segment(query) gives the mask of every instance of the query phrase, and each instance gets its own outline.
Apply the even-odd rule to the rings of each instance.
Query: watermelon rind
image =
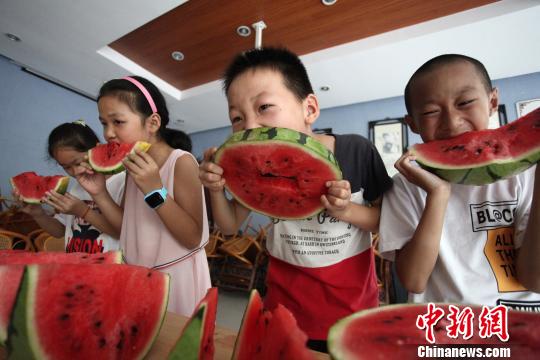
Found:
[[[422,167],[451,183],[467,185],[484,185],[512,177],[528,169],[540,161],[540,108],[498,129],[492,129],[467,132],[450,139],[439,140],[412,146],[409,151],[415,157],[415,161]],[[492,145],[496,152],[490,151]]]
[[[263,146],[267,146],[272,147],[278,145],[299,149],[309,154],[316,161],[318,166],[328,166],[335,177],[327,180],[342,180],[342,173],[334,154],[324,145],[309,135],[291,129],[283,128],[275,128],[261,127],[242,131],[234,133],[219,147],[214,156],[214,162],[219,165],[222,158],[228,149],[239,146],[245,148],[245,155],[250,153],[250,146],[258,147]],[[241,204],[247,208],[264,215],[274,218],[286,220],[305,219],[320,213],[324,208],[322,204],[318,207],[314,209],[307,209],[303,214],[296,216],[286,216],[280,213],[280,209],[276,209],[271,212],[265,211],[258,207],[247,203],[240,194],[236,193],[227,182],[227,177],[225,173],[225,187],[230,194]]]
[[[191,319],[187,325],[180,338],[169,355],[168,360],[199,360],[200,343],[204,326],[204,316],[206,305],[200,307],[196,313]]]
[[[96,155],[94,155],[95,149],[99,149],[100,145],[96,146],[98,147],[88,150],[88,158],[89,164],[92,168],[96,172],[108,175],[113,175],[121,172],[125,170],[125,168],[122,161],[123,159],[113,164],[103,165],[96,159]],[[137,141],[133,146],[131,150],[126,155],[135,153],[136,149],[142,152],[147,152],[151,145],[150,143],[142,141]]]
[[[218,289],[214,287],[208,289],[206,296],[199,303],[192,316],[185,325],[179,339],[173,347],[168,356],[168,360],[203,360],[212,359],[214,354],[214,340],[213,335],[215,327],[217,307]]]
[[[31,204],[41,204],[41,198],[35,198],[24,194],[24,191],[18,187],[14,179],[15,177],[10,178],[10,182],[13,188],[17,190],[21,199],[24,203]],[[51,190],[63,195],[67,191],[70,179],[69,176],[62,176],[57,179],[57,183]]]

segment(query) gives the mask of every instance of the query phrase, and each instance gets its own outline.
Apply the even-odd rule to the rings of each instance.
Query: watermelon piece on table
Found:
[[[249,360],[253,359],[262,360],[285,359],[313,359],[314,355],[306,346],[307,337],[303,331],[299,329],[293,315],[287,310],[284,306],[280,305],[272,312],[264,308],[262,300],[257,291],[253,290],[250,295],[250,298],[243,317],[241,326],[236,341],[232,358],[234,360]]]
[[[507,319],[509,338],[507,342],[501,341],[498,336],[482,338],[479,334],[479,317],[483,307],[477,306],[470,306],[474,314],[472,337],[465,341],[461,335],[456,338],[447,337],[446,328],[451,323],[446,316],[450,313],[448,304],[436,304],[438,308],[443,308],[445,316],[438,321],[434,328],[435,344],[430,344],[426,339],[426,329],[419,329],[416,325],[417,317],[427,314],[427,304],[405,304],[403,305],[390,305],[361,311],[340,320],[330,328],[328,339],[328,347],[331,358],[344,360],[353,359],[357,360],[366,359],[418,359],[418,345],[458,345],[478,347],[490,345],[500,347],[510,347],[512,358],[519,359],[537,359],[540,351],[540,314],[513,310],[509,310]],[[452,304],[462,310],[466,305]]]
[[[114,174],[119,173],[125,170],[125,168],[122,161],[124,160],[126,156],[138,150],[145,153],[150,148],[151,144],[143,141],[138,141],[134,143],[115,143],[115,142],[103,144],[99,144],[88,151],[88,158],[90,166],[97,172],[105,174]]]
[[[13,188],[19,195],[23,202],[31,204],[40,204],[43,197],[50,191],[56,191],[57,193],[64,194],[67,190],[69,182],[69,177],[60,175],[48,176],[41,176],[34,172],[23,172],[11,178],[10,181]]]
[[[483,185],[511,177],[527,169],[537,163],[540,159],[540,108],[498,129],[467,132],[453,138],[414,145],[409,151],[416,156],[416,161],[425,169],[452,183],[471,185]]]
[[[169,284],[169,274],[141,267],[128,265],[52,264],[27,265],[26,267],[13,313],[11,326],[13,330],[8,333],[8,351],[13,358],[29,359],[33,358],[70,359],[142,359],[150,348],[160,329],[167,307]]]
[[[188,321],[183,329],[180,337],[171,351],[168,357],[169,360],[210,360],[214,358],[214,353],[215,349],[213,336],[215,327],[218,296],[218,289],[214,287],[209,289],[206,295],[197,306],[192,316]]]
[[[0,250],[0,291],[0,330],[0,346],[3,346],[7,337],[7,331],[11,314],[24,269],[24,265],[29,264],[122,264],[122,253],[119,251],[111,251],[101,254],[73,253],[45,252],[36,253],[13,250]]]
[[[252,210],[271,217],[281,219],[304,219],[319,213],[323,208],[320,197],[327,192],[326,182],[332,180],[342,180],[342,174],[334,154],[311,136],[290,129],[278,128],[255,128],[233,134],[215,153],[214,162],[224,169],[225,188],[242,204]]]
[[[4,250],[0,252],[0,265],[19,264],[45,264],[49,263],[70,264],[118,264],[122,263],[122,251],[110,251],[103,253],[98,253],[92,254],[80,252],[67,253],[55,252],[31,252],[12,250]]]

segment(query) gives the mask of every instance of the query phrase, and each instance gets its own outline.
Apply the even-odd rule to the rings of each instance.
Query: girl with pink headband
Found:
[[[208,240],[208,225],[203,188],[198,177],[198,163],[190,153],[171,147],[174,142],[168,129],[169,115],[164,98],[155,85],[142,77],[134,76],[109,81],[101,87],[98,98],[99,115],[105,139],[109,142],[132,143],[138,141],[150,142],[151,146],[147,153],[138,152],[124,159],[127,176],[123,206],[118,206],[107,193],[102,175],[88,171],[82,184],[92,196],[110,223],[120,231],[120,243],[127,263],[157,269],[171,275],[171,281],[168,310],[190,317],[197,303],[203,298],[207,290],[211,286],[208,265],[204,248]]]

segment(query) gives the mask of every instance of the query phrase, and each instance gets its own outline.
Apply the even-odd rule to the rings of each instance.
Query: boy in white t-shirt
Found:
[[[386,258],[395,259],[397,273],[403,285],[410,293],[410,300],[414,302],[449,302],[490,305],[502,304],[523,310],[540,311],[540,282],[540,211],[538,202],[540,194],[540,177],[538,167],[534,167],[512,178],[483,186],[469,186],[449,183],[413,164],[414,156],[407,152],[394,164],[400,173],[394,179],[394,187],[384,195],[380,226],[380,250]],[[450,54],[436,57],[421,66],[412,76],[405,89],[405,101],[408,113],[405,118],[412,131],[419,134],[425,142],[453,137],[465,132],[487,129],[490,115],[498,109],[498,91],[492,85],[485,67],[478,61],[467,56]]]

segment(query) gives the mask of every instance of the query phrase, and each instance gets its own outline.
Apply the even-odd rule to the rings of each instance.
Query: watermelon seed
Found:
[[[137,334],[138,330],[137,326],[132,326],[131,329],[131,335],[134,336]]]
[[[106,342],[105,338],[100,338],[99,341],[99,347],[102,348],[106,346]]]
[[[147,277],[151,277],[152,275],[152,273],[150,272],[148,272]]]
[[[63,314],[59,316],[59,320],[64,321],[68,320],[70,317],[70,315],[66,313]]]
[[[117,343],[116,348],[119,350],[121,350],[123,346],[123,339],[122,339]]]
[[[75,294],[72,292],[69,291],[64,294],[64,295],[69,298],[73,297]]]
[[[94,327],[99,328],[101,327],[102,321],[97,321],[94,323]]]
[[[440,326],[441,325],[436,325],[434,328],[434,329],[436,332],[440,332],[440,331],[444,330],[444,327]]]
[[[256,351],[256,353],[260,353],[262,350],[262,349],[261,345],[258,345]]]
[[[398,315],[397,315],[393,317],[395,318],[393,319],[399,320],[403,320],[403,317]]]
[[[385,343],[388,341],[388,338],[384,336],[378,336],[379,337],[375,337],[374,341],[375,339],[376,342]]]
[[[480,155],[482,153],[483,149],[481,148],[477,148],[475,152],[476,155]]]
[[[386,319],[382,321],[384,324],[392,324],[394,321],[391,319]]]
[[[85,286],[84,284],[80,284],[75,286],[76,290],[80,290],[84,288]]]

